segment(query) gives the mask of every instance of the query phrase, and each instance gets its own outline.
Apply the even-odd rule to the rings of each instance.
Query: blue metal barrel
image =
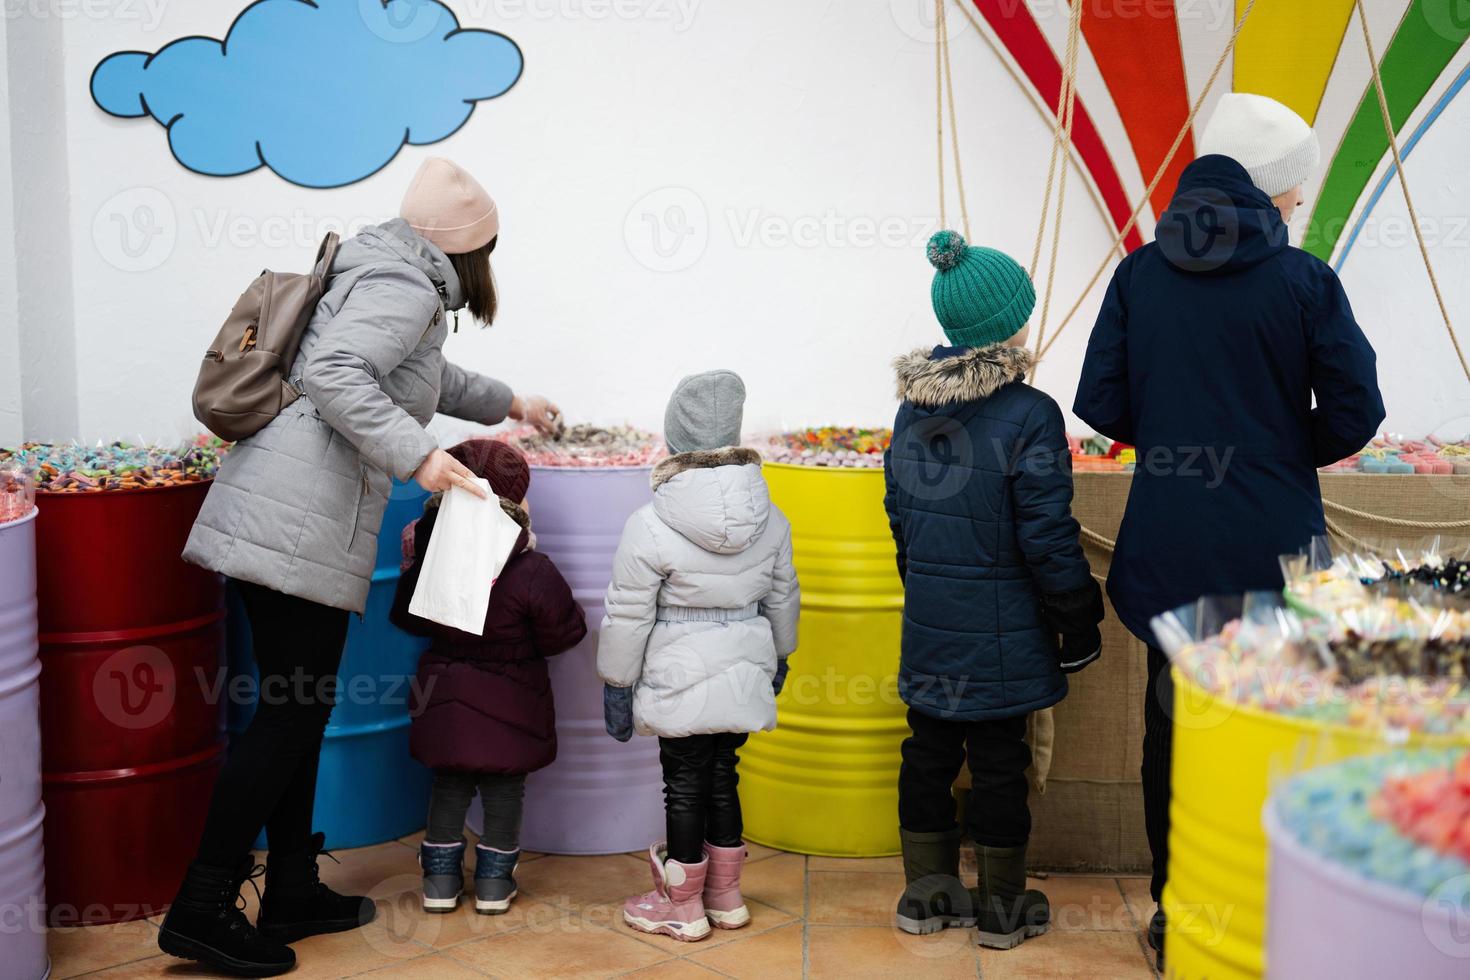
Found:
[[[380,843],[412,833],[424,827],[432,774],[409,756],[410,693],[419,658],[429,642],[398,630],[387,620],[400,574],[402,529],[421,514],[427,493],[415,484],[395,484],[380,531],[377,561],[364,615],[351,618],[341,670],[338,700],[325,733],[316,792],[314,829],[325,833],[327,847],[348,848]],[[232,675],[254,673],[249,626],[237,597],[229,605],[229,658]],[[245,729],[253,712],[253,705],[232,703],[227,719],[232,737]],[[256,846],[266,847],[263,833]]]
[[[39,717],[39,673],[36,583],[35,510],[27,517],[0,525],[0,935],[4,935],[4,974],[23,980],[39,980],[49,973],[44,909],[43,808],[41,788],[41,747]]]

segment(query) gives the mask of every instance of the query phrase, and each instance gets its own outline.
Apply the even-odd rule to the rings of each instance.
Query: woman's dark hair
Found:
[[[484,246],[471,252],[452,254],[448,256],[461,284],[466,301],[466,306],[470,314],[487,326],[492,324],[497,311],[498,299],[490,258],[498,240],[498,236]]]

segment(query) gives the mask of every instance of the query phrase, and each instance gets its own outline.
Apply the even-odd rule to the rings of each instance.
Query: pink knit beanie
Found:
[[[465,170],[450,160],[435,157],[424,160],[405,194],[399,213],[418,234],[435,244],[447,254],[469,253],[487,244],[499,234],[498,208],[483,187]]]

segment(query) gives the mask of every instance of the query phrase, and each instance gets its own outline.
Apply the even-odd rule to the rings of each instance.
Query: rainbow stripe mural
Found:
[[[1394,173],[1353,0],[1257,0],[1217,89],[1267,94],[1291,106],[1318,129],[1326,160],[1320,184],[1311,190],[1312,218],[1303,248],[1340,265]],[[1085,51],[1102,79],[1101,88],[1080,78],[1074,133],[1075,157],[1086,171],[1113,226],[1121,231],[1137,202],[1124,187],[1148,186],[1185,120],[1206,79],[1234,26],[1223,17],[1207,37],[1185,46],[1181,17],[1200,17],[1208,4],[1162,0],[1069,0],[1085,3],[1081,23]],[[1395,130],[1406,155],[1470,80],[1466,43],[1470,36],[1470,3],[1465,0],[1365,0]],[[977,21],[1011,57],[1041,102],[1055,110],[1062,79],[1063,31],[1037,20],[1037,10],[1065,22],[1067,3],[1029,4],[1016,0],[958,0],[973,7]],[[1147,209],[1157,216],[1167,204],[1181,171],[1194,157],[1194,133],[1188,133],[1150,200],[1140,225],[1148,230]],[[1120,120],[1122,138],[1106,139],[1102,115]],[[1145,240],[1136,228],[1123,242],[1130,251]],[[1235,0],[1235,17],[1244,15],[1249,0]]]

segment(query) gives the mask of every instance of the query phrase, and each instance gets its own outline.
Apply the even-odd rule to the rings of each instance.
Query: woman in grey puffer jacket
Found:
[[[440,351],[447,335],[445,311],[465,308],[488,326],[497,302],[489,260],[500,228],[495,203],[469,174],[447,160],[429,159],[420,169],[402,202],[401,217],[364,230],[341,246],[288,377],[304,395],[227,455],[190,535],[183,557],[233,579],[244,601],[252,632],[261,696],[252,723],[236,740],[215,789],[198,852],[159,935],[163,951],[244,976],[276,975],[295,965],[288,944],[306,936],[354,928],[373,919],[372,902],[331,892],[316,876],[323,835],[312,833],[312,808],[322,736],[332,708],[349,613],[364,610],[377,550],[377,538],[393,479],[413,479],[432,492],[460,485],[475,489],[468,470],[442,450],[424,426],[437,411],[488,425],[509,416],[550,428],[556,409],[543,399],[518,399],[505,384],[449,364]],[[270,850],[265,891],[254,930],[235,907],[235,897],[252,864],[249,848],[264,826]]]

